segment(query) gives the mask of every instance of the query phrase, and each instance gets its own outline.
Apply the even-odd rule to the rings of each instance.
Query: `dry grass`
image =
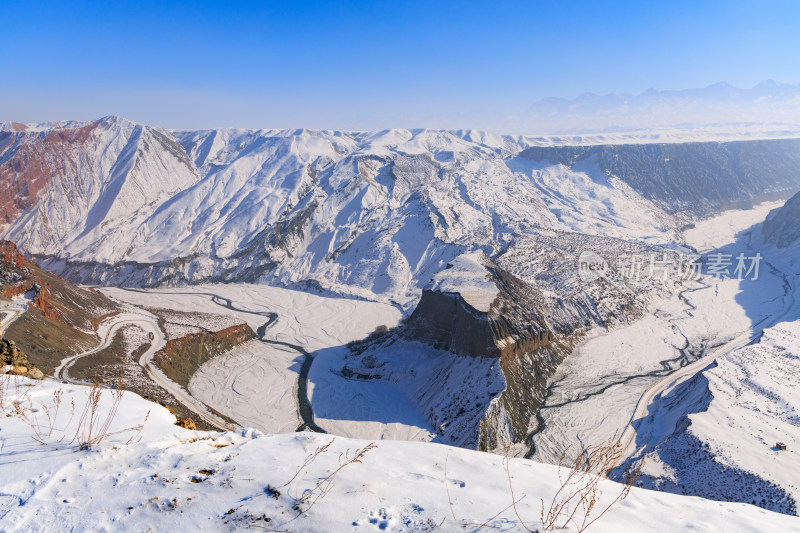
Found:
[[[327,496],[333,488],[337,476],[347,467],[362,462],[366,454],[377,447],[376,443],[372,442],[361,448],[353,450],[349,449],[339,454],[337,467],[326,476],[318,481],[312,487],[303,489],[301,494],[294,496],[295,502],[293,506],[294,510],[304,514],[309,512],[316,504]],[[335,440],[335,437],[325,444],[318,447],[304,459],[291,478],[283,484],[276,487],[268,486],[265,492],[276,499],[280,497],[280,489],[287,488],[291,491],[293,484],[297,495],[299,490],[297,486],[302,475],[319,457],[328,453]]]
[[[141,432],[150,414],[148,410],[143,422],[131,427],[115,431],[111,430],[124,394],[118,381],[114,387],[95,380],[88,389],[86,399],[82,405],[76,405],[74,398],[68,407],[64,406],[63,389],[57,389],[44,400],[34,403],[29,392],[39,383],[21,377],[5,375],[0,377],[0,410],[10,416],[19,416],[30,426],[33,439],[42,444],[58,444],[66,442],[70,445],[75,445],[82,450],[87,450],[99,444],[112,436],[124,433],[133,433],[127,443],[131,443]],[[110,395],[110,405],[103,406],[103,399]],[[77,424],[72,424],[77,413]],[[69,418],[64,420],[68,408]]]
[[[541,500],[541,509],[537,527],[530,525],[533,521],[523,518],[519,505],[528,495],[524,493],[518,496],[511,471],[510,447],[506,448],[506,452],[503,459],[503,467],[506,473],[511,503],[487,520],[459,520],[456,515],[448,484],[447,468],[449,456],[445,459],[444,472],[444,480],[451,515],[454,521],[465,527],[496,529],[491,523],[509,510],[513,510],[520,528],[531,533],[543,531],[548,532],[570,528],[582,533],[608,512],[612,507],[626,498],[641,475],[643,460],[627,468],[621,478],[620,489],[612,501],[601,504],[602,491],[600,486],[609,476],[612,470],[621,461],[624,452],[615,435],[606,442],[583,449],[576,459],[571,462],[565,461],[569,449],[565,450],[559,463],[559,487],[549,503]]]
[[[625,499],[640,476],[644,464],[643,460],[625,470],[620,481],[621,487],[615,498],[604,506],[600,504],[601,490],[600,485],[623,457],[624,452],[615,434],[611,439],[603,443],[585,448],[572,462],[565,465],[566,450],[562,455],[558,466],[568,466],[568,474],[563,476],[563,467],[559,469],[560,486],[548,506],[542,499],[540,518],[545,531],[563,529],[570,525],[576,528],[579,533],[583,532],[608,512],[611,507]]]
[[[338,467],[327,476],[316,483],[312,488],[305,490],[295,506],[295,510],[306,513],[319,501],[329,494],[333,487],[335,479],[340,472],[345,468],[356,463],[361,463],[366,454],[378,446],[373,442],[361,448],[355,450],[351,453],[349,449],[338,457]]]
[[[129,432],[140,433],[149,417],[149,410],[145,417],[145,421],[133,427],[111,432],[110,428],[117,414],[118,409],[123,397],[122,381],[121,377],[114,387],[108,386],[95,379],[90,388],[87,400],[81,412],[76,431],[71,443],[76,443],[81,450],[89,449],[114,435]],[[101,399],[106,391],[111,395],[111,407],[107,410],[100,409]],[[128,442],[132,441],[133,437]]]

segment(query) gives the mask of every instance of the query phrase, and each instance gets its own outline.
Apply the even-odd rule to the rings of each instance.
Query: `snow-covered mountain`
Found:
[[[796,513],[797,488],[789,476],[775,475],[796,453],[752,459],[769,441],[791,437],[796,415],[785,372],[795,367],[796,327],[777,323],[794,310],[793,269],[775,266],[782,255],[796,257],[797,195],[769,217],[760,233],[744,231],[764,218],[708,225],[707,215],[769,199],[787,199],[800,189],[800,138],[721,142],[556,145],[524,137],[495,136],[473,131],[397,130],[362,132],[246,130],[167,131],[111,117],[93,122],[0,126],[0,236],[12,239],[44,265],[77,282],[161,288],[149,291],[108,290],[109,295],[173,315],[203,312],[214,306],[248,324],[257,337],[215,361],[200,362],[179,377],[189,392],[234,421],[272,431],[294,431],[298,426],[353,437],[429,440],[553,461],[576,440],[593,443],[604,430],[636,429],[626,448],[651,459],[644,481],[656,489],[751,502],[742,485],[754,484],[761,508]],[[688,287],[679,276],[627,276],[625,258],[651,258],[679,266],[689,251],[754,252],[763,233],[769,263],[759,284],[739,285],[737,280],[704,279]],[[738,433],[762,424],[748,442],[748,457],[735,450]],[[587,254],[603,272],[588,282],[580,273]],[[723,234],[738,241],[732,249],[707,244]],[[377,302],[323,298],[311,292],[352,296]],[[163,288],[207,282],[239,282],[180,289]],[[698,463],[712,480],[691,477]],[[264,285],[306,289],[297,293]],[[749,397],[740,384],[754,385]]]
[[[532,139],[489,135],[474,131],[394,130],[370,133],[320,131],[226,130],[170,132],[111,117],[94,122],[24,126],[6,123],[0,131],[0,220],[4,221],[1,233],[47,266],[74,281],[149,286],[215,281],[244,281],[316,288],[407,304],[417,299],[426,281],[461,253],[481,249],[517,275],[531,265],[518,251],[573,231],[594,238],[663,244],[677,240],[677,229],[697,215],[771,196],[786,197],[800,189],[800,140],[780,140],[747,142],[569,147],[541,147]]]

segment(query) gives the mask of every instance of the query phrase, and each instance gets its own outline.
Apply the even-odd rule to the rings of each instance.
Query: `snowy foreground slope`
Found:
[[[251,529],[286,531],[476,531],[480,530],[525,531],[521,518],[530,529],[539,528],[540,498],[549,503],[559,485],[557,467],[511,458],[509,468],[520,517],[510,508],[511,496],[502,457],[433,444],[380,441],[371,447],[370,442],[306,433],[273,436],[246,429],[233,433],[194,432],[178,428],[167,410],[126,391],[105,441],[86,451],[68,442],[75,433],[79,418],[69,411],[72,401],[79,412],[86,401],[89,388],[62,384],[49,380],[35,384],[23,379],[17,384],[5,382],[6,401],[24,396],[25,417],[44,423],[42,403],[53,411],[54,394],[61,389],[61,404],[51,437],[46,435],[49,424],[39,425],[45,444],[35,442],[33,428],[6,403],[0,423],[0,529],[7,531],[162,531],[174,528],[197,531],[227,531]],[[773,513],[746,504],[724,503],[633,488],[628,498],[614,507],[591,527],[590,531],[686,531],[754,532],[800,531],[800,519]],[[369,446],[358,463],[346,465],[312,507],[301,501],[301,512],[294,509],[304,495],[315,496],[314,487],[338,468],[343,458],[350,457]],[[600,506],[616,497],[620,485],[603,481]],[[111,396],[105,391],[96,418],[104,421]],[[140,432],[124,430],[145,422]]]

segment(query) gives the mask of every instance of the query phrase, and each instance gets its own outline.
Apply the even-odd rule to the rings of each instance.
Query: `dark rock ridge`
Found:
[[[558,318],[549,310],[551,303],[534,287],[509,273],[484,256],[482,260],[488,277],[499,290],[487,313],[480,311],[468,303],[460,293],[425,289],[418,305],[398,334],[403,339],[422,342],[435,348],[466,357],[492,358],[498,360],[506,383],[506,388],[491,404],[480,422],[478,448],[482,450],[495,450],[510,442],[522,442],[527,438],[531,422],[545,397],[548,379],[571,351],[580,332],[591,325],[594,316],[591,309],[581,309],[582,302],[566,304],[574,307],[571,317],[583,317],[582,321],[569,321]]]
[[[417,306],[407,321],[402,336],[407,339],[423,342],[436,348],[472,357],[499,357],[500,352],[495,343],[487,313],[480,312],[467,303],[460,294],[453,292],[441,292],[425,289]]]
[[[784,206],[773,211],[764,223],[762,227],[762,231],[766,240],[771,243],[781,248],[785,248],[796,242],[800,237],[800,194],[797,194],[786,202]]]

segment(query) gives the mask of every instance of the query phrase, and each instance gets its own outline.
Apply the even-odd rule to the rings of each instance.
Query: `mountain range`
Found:
[[[782,126],[796,130],[800,122],[800,85],[782,84],[768,79],[749,89],[740,89],[724,82],[697,89],[671,90],[649,89],[639,94],[617,93],[603,94],[586,93],[573,99],[559,98],[544,98],[534,103],[521,120],[533,131],[557,133],[603,131],[660,130],[671,128],[686,129],[709,127],[726,128],[772,124],[778,131]]]
[[[553,275],[543,276],[521,252],[530,247],[558,250],[576,234],[597,242],[632,241],[653,245],[676,241],[678,228],[726,208],[751,205],[754,201],[788,197],[800,188],[800,139],[750,141],[572,146],[544,146],[530,138],[492,135],[475,131],[399,130],[368,132],[241,130],[168,131],[112,116],[99,120],[30,126],[3,124],[0,137],[0,237],[12,240],[46,267],[80,283],[153,286],[222,281],[257,282],[395,302],[406,309],[416,301],[424,285],[451,260],[465,252],[483,250],[505,268],[524,279],[545,278],[543,288],[553,289]]]

